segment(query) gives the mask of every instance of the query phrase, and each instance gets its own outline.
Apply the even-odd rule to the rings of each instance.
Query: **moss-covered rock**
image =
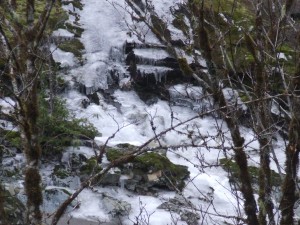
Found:
[[[125,152],[121,151],[120,149],[112,148],[108,148],[106,151],[106,156],[109,161],[113,161],[123,156],[124,156]]]
[[[147,179],[149,180],[150,175],[161,170],[161,174],[154,175],[158,178],[158,181],[155,181],[154,184],[156,186],[165,188],[166,187],[171,190],[175,190],[177,189],[182,190],[185,184],[184,181],[189,175],[189,172],[186,166],[174,164],[166,157],[154,152],[149,152],[151,153],[146,153],[136,158],[133,163],[133,169],[139,169],[148,174]]]
[[[102,167],[98,164],[97,159],[96,157],[92,157],[86,161],[85,164],[80,167],[80,173],[83,174],[89,175],[97,173],[101,171],[102,169]]]
[[[137,191],[137,189],[145,191],[141,193],[145,193],[148,191],[152,192],[154,187],[162,188],[170,190],[182,189],[185,185],[184,180],[189,176],[189,172],[186,166],[178,165],[173,163],[166,157],[154,152],[147,152],[139,156],[138,156],[130,162],[130,167],[125,166],[127,165],[122,166],[122,174],[133,174],[133,179],[126,183],[131,187],[128,189],[132,190]],[[113,149],[108,149],[106,155],[108,160],[111,161],[118,159],[129,152],[123,149],[111,148]]]

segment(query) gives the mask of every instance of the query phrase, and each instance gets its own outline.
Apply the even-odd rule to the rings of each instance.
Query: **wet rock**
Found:
[[[121,105],[120,103],[116,101],[114,96],[113,95],[114,91],[113,89],[109,89],[107,90],[100,90],[99,93],[104,97],[104,101],[109,104],[112,105],[117,108],[118,111],[120,111]]]
[[[71,194],[67,189],[61,188],[51,188],[47,189],[47,187],[44,193],[43,206],[43,210],[47,213],[53,213]],[[73,203],[71,203],[68,207],[67,211],[69,211],[76,205]]]
[[[77,189],[80,185],[80,180],[78,176],[75,174],[78,174],[78,171],[79,165],[75,165],[74,161],[75,155],[78,160],[77,163],[79,160],[79,156],[75,154],[72,154],[73,157],[71,163],[62,165],[57,165],[55,166],[51,175],[51,185],[57,186],[70,188],[73,189]],[[74,163],[73,165],[72,162]]]
[[[79,185],[81,184],[80,179],[78,176],[72,175],[70,175],[64,178],[55,177],[55,175],[52,179],[53,185],[56,186],[64,187],[72,189],[76,189],[81,186]]]
[[[194,206],[190,201],[179,195],[178,195],[171,199],[167,202],[165,202],[161,204],[158,208],[158,209],[162,209],[173,212],[179,214],[182,221],[184,221],[189,225],[199,224],[198,223],[199,218],[200,220],[200,216],[196,213],[194,212],[195,207]]]
[[[85,110],[90,104],[90,100],[85,98],[81,101],[82,108],[83,107]]]
[[[80,169],[84,164],[85,166],[86,160],[87,162],[87,158],[84,154],[66,153],[65,153],[62,158],[62,162],[63,162],[65,167],[69,167],[67,168],[72,172],[76,172],[80,171]]]
[[[199,218],[200,220],[200,216],[197,214],[187,210],[183,210],[180,214],[180,216],[181,220],[186,222],[189,225],[199,224],[198,223]]]
[[[88,95],[89,101],[92,103],[94,103],[98,105],[100,104],[100,100],[98,95],[97,92],[95,92],[93,93]]]
[[[0,224],[8,224],[21,225],[25,225],[24,219],[25,217],[24,211],[25,213],[25,207],[21,201],[16,197],[15,193],[11,194],[8,190],[4,190],[4,189],[0,187],[1,188],[0,190],[1,204],[3,208],[1,209]]]
[[[101,179],[99,183],[104,186],[118,186],[119,184],[120,179],[121,175],[122,174],[112,173],[108,173],[104,175],[102,179]]]
[[[133,87],[140,98],[142,100],[148,105],[150,105],[155,104],[159,99],[168,100],[166,101],[170,100],[169,92],[165,87],[165,86],[161,84],[153,85],[146,85],[138,83],[134,83]]]
[[[131,210],[131,204],[127,203],[129,202],[119,200],[113,197],[112,197],[105,193],[102,194],[103,198],[102,202],[105,208],[112,217],[127,216],[128,216]]]

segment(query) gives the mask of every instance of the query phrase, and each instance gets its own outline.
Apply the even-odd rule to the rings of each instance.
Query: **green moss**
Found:
[[[163,173],[163,177],[160,179],[166,179],[167,184],[168,183],[172,183],[170,185],[171,188],[174,184],[181,191],[185,184],[183,180],[189,176],[189,172],[186,166],[178,165],[172,163],[168,158],[161,155],[157,153],[151,152],[149,153],[145,153],[142,155],[135,158],[133,162],[133,168],[135,169],[139,169],[145,172],[146,173],[151,172],[155,172],[161,170]]]
[[[109,161],[113,161],[123,156],[124,156],[125,153],[120,150],[121,149],[117,149],[111,148],[113,149],[107,149],[106,152],[106,156]]]
[[[64,11],[59,3],[56,3],[53,8],[51,12],[47,26],[47,30],[51,32],[53,29],[57,29],[60,25],[58,24],[63,24],[68,18],[68,14]],[[13,16],[22,24],[25,25],[26,23],[26,4],[27,4],[25,0],[21,0],[17,2],[18,6],[16,13],[17,14]],[[34,18],[35,22],[38,20],[42,12],[44,11],[46,3],[46,0],[43,0],[39,1],[35,1],[35,13]],[[8,15],[6,16],[10,17],[12,16]]]
[[[156,36],[161,38],[163,36],[165,40],[170,41],[171,39],[171,34],[168,28],[166,23],[160,18],[153,14],[152,13],[150,17],[154,28],[153,32],[154,32]]]
[[[278,51],[284,53],[288,55],[292,55],[296,53],[294,52],[296,52],[294,48],[293,48],[287,44],[286,43],[282,45],[278,48]]]
[[[239,96],[240,98],[243,102],[247,102],[250,101],[250,100],[247,94],[243,93],[244,92],[239,92]]]
[[[193,71],[189,65],[186,59],[187,58],[178,58],[177,60],[180,68],[184,75],[187,76],[192,76],[193,72]]]
[[[148,152],[134,158],[131,162],[133,166],[132,170],[133,170],[135,174],[138,174],[142,176],[146,174],[155,172],[162,171],[162,176],[160,179],[164,181],[162,183],[166,184],[172,189],[174,184],[181,191],[185,184],[183,180],[189,176],[189,172],[186,166],[178,165],[174,164],[166,157],[154,152]],[[122,151],[122,149],[108,149],[106,155],[108,160],[111,161],[115,160],[123,156],[126,151]]]
[[[223,169],[232,173],[232,178],[235,179],[237,179],[238,178],[240,173],[239,170],[237,163],[232,160],[224,158],[219,160],[220,164],[220,165]],[[252,180],[256,182],[254,183],[258,183],[259,175],[259,168],[257,167],[252,166],[248,166],[248,170]],[[280,186],[281,184],[281,180],[280,175],[273,170],[271,170],[272,178],[271,182],[273,186]],[[236,181],[238,180],[234,180]]]
[[[83,28],[76,26],[73,25],[69,23],[66,23],[65,25],[67,30],[72,33],[73,33],[75,37],[81,37],[82,34],[84,30]]]
[[[255,15],[253,10],[251,9],[252,5],[245,1],[225,0],[212,0],[210,1],[205,1],[204,5],[205,5],[208,10],[214,12],[217,16],[217,14],[221,13],[226,16],[227,16],[231,19],[232,19],[239,24],[239,23],[243,24],[243,27],[252,20],[253,20]]]
[[[184,20],[184,14],[180,13],[178,14],[177,14],[175,18],[172,22],[173,26],[180,30],[187,36],[189,36],[189,28],[186,24]]]
[[[48,33],[52,33],[53,30],[56,30],[60,28],[65,29],[65,23],[68,19],[69,17],[67,13],[63,10],[61,8],[61,10],[54,12],[53,10],[52,12],[48,22]]]
[[[82,52],[84,49],[84,45],[79,41],[81,40],[75,39],[71,39],[73,40],[66,41],[59,45],[59,48],[62,50],[66,52],[70,52],[74,54],[76,58],[77,57],[80,61],[82,58]]]
[[[89,175],[93,173],[97,173],[101,171],[102,169],[102,168],[97,162],[97,158],[95,157],[91,157],[91,158],[87,160],[86,164],[81,167],[80,170],[81,174],[87,174]]]
[[[134,161],[135,161],[135,167],[146,171],[147,172],[150,170],[156,171],[171,167],[173,167],[174,164],[169,161],[169,159],[156,153],[150,152],[151,153],[146,153],[142,155],[137,157]]]

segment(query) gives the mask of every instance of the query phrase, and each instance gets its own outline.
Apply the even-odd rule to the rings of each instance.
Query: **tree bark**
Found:
[[[296,193],[297,175],[299,163],[300,141],[300,64],[299,62],[297,72],[293,78],[292,83],[293,85],[294,95],[292,99],[292,111],[291,113],[292,117],[289,128],[289,143],[285,150],[286,157],[285,168],[286,175],[283,183],[282,190],[282,197],[280,205],[281,214],[281,218],[280,225],[288,225],[293,224],[294,210],[293,208],[296,201]]]
[[[5,198],[6,198],[4,190],[1,184],[0,185],[0,224],[9,224],[7,220],[7,216],[4,209],[5,203]]]
[[[257,135],[260,147],[259,151],[260,157],[259,180],[259,197],[258,201],[259,209],[259,221],[260,225],[275,225],[273,209],[274,207],[272,201],[272,185],[271,180],[270,157],[272,140],[271,121],[271,105],[269,104],[269,100],[264,100],[267,96],[268,87],[266,70],[265,65],[265,46],[266,40],[263,32],[264,24],[262,14],[264,9],[263,6],[263,1],[260,1],[257,6],[255,26],[256,32],[256,46],[254,58],[255,60],[255,68],[254,72],[255,82],[254,92],[255,98],[259,100],[252,111],[254,116],[254,129]],[[267,224],[267,215],[269,221]]]
[[[1,2],[0,19],[0,34],[5,43],[5,52],[8,52],[9,70],[8,76],[12,85],[12,92],[17,103],[15,111],[20,129],[23,151],[26,159],[25,178],[25,190],[27,197],[26,224],[35,225],[42,225],[42,215],[40,207],[42,203],[41,177],[39,171],[41,152],[39,140],[39,134],[37,122],[38,116],[38,85],[40,77],[40,72],[37,68],[37,63],[39,60],[39,48],[52,8],[56,0],[46,0],[43,11],[35,21],[35,0],[26,0],[26,12],[22,12],[26,18],[25,24],[19,24],[18,17],[6,18],[5,10],[12,14],[21,13],[14,10],[17,8],[12,6],[16,1],[6,2]],[[10,39],[9,36],[15,37]]]
[[[25,177],[25,192],[27,196],[27,223],[34,225],[40,225],[42,222],[42,214],[40,208],[42,201],[41,178],[39,171],[40,159],[41,155],[41,151],[39,143],[37,123],[38,112],[37,87],[36,82],[34,82],[33,87],[30,87],[27,89],[22,97],[20,109],[20,114],[19,119],[21,126],[21,136],[26,160]]]

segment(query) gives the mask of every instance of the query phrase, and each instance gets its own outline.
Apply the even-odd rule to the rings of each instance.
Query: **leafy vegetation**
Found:
[[[63,147],[79,144],[81,139],[93,139],[98,133],[95,127],[85,119],[77,119],[72,117],[69,112],[66,108],[63,100],[56,98],[54,100],[54,105],[53,110],[50,114],[49,103],[45,97],[41,96],[39,103],[40,111],[40,115],[38,120],[38,124],[40,131],[40,139],[42,148],[45,154],[53,154],[61,152],[65,148]]]
[[[83,45],[80,41],[81,40],[75,39],[71,39],[73,40],[66,41],[59,45],[59,48],[64,51],[66,52],[70,52],[74,54],[80,61],[82,57],[82,50],[84,50],[84,46]]]

